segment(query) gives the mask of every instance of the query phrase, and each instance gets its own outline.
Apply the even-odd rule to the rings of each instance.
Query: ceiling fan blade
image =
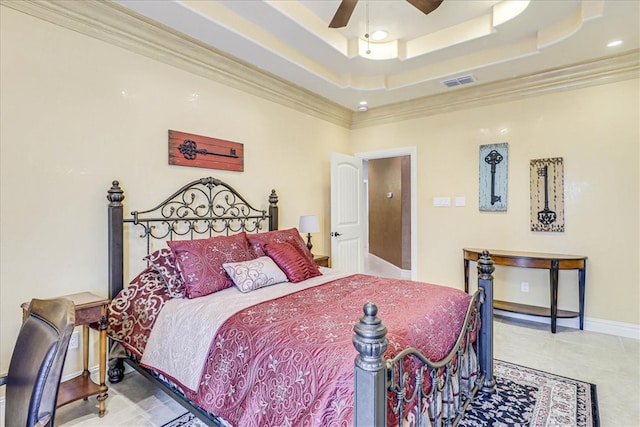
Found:
[[[332,20],[329,25],[329,28],[341,28],[346,26],[352,14],[358,0],[342,0]]]
[[[407,0],[409,3],[421,11],[425,14],[429,14],[430,13],[439,7],[443,0]]]

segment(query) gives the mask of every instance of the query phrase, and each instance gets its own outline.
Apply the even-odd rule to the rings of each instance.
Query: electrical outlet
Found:
[[[78,348],[78,345],[79,335],[78,331],[74,331],[71,336],[69,343],[69,349],[74,349]]]
[[[525,293],[529,292],[529,286],[528,282],[521,282],[521,292]]]

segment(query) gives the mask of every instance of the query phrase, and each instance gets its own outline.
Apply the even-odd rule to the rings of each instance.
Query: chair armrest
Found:
[[[0,375],[0,386],[4,386],[6,383],[7,377],[7,373],[3,373],[1,374]]]

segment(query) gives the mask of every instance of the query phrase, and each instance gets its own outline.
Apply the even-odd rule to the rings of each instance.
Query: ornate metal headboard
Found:
[[[124,218],[123,211],[124,192],[117,181],[113,181],[112,186],[108,191],[107,199],[109,200],[108,211],[109,297],[113,298],[124,287],[124,224],[129,223],[141,227],[142,231],[140,237],[146,239],[147,255],[150,251],[152,240],[172,240],[176,237],[191,239],[216,235],[227,235],[240,232],[262,232],[264,224],[268,221],[268,230],[278,229],[278,198],[274,189],[270,193],[268,211],[255,209],[231,186],[216,178],[208,177],[188,183],[155,207],[147,210],[131,212],[131,218]]]

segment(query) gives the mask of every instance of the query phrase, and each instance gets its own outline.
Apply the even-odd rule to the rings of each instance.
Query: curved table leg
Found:
[[[551,293],[550,297],[551,301],[551,329],[552,333],[556,333],[557,319],[557,310],[558,288],[558,279],[559,265],[558,260],[552,260],[552,265],[550,271],[550,283]]]
[[[579,277],[579,324],[580,330],[584,330],[584,312],[586,285],[586,260],[585,263],[584,268],[579,269],[578,273]]]

